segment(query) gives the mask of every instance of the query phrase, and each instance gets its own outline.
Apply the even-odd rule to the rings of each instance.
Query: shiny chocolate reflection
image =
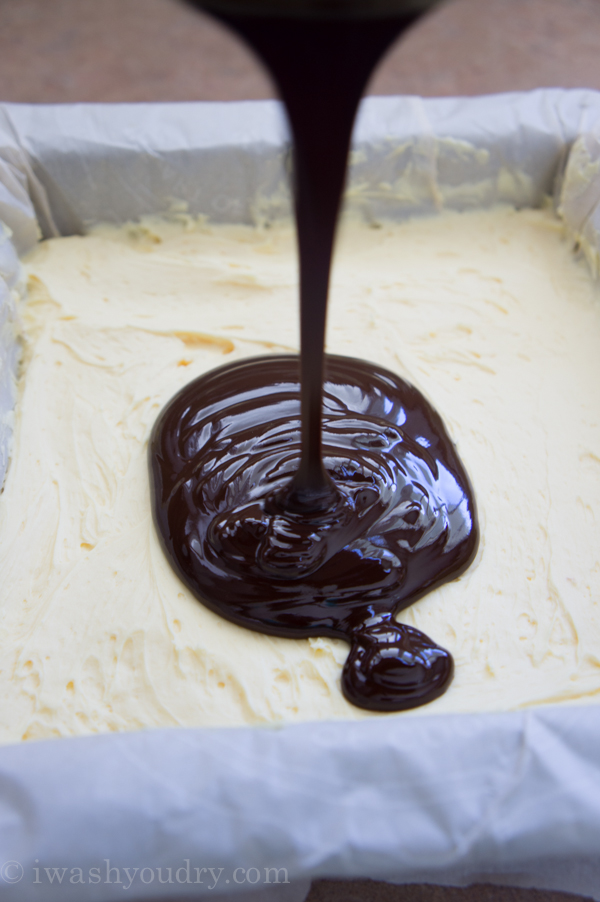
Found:
[[[377,710],[397,710],[423,704],[442,694],[452,677],[452,656],[416,629],[395,622],[395,615],[431,589],[461,574],[474,559],[478,538],[475,502],[467,476],[440,418],[421,393],[394,374],[362,360],[326,356],[322,425],[323,463],[335,494],[324,510],[296,511],[286,501],[301,458],[301,397],[298,357],[276,356],[248,360],[217,369],[186,386],[163,411],[153,431],[150,448],[155,523],[165,551],[185,584],[208,607],[239,625],[270,634],[295,638],[324,635],[346,639],[352,648],[341,679],[344,693],[353,704]]]

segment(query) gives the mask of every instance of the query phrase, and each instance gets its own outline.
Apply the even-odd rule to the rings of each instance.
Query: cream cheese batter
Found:
[[[378,716],[351,706],[340,693],[339,677],[348,646],[329,639],[289,640],[252,633],[225,621],[198,603],[178,580],[159,547],[150,512],[147,443],[157,413],[180,387],[213,367],[245,356],[298,349],[296,263],[292,228],[211,227],[184,219],[177,223],[154,222],[43,242],[28,259],[29,294],[22,308],[24,351],[15,428],[15,447],[0,505],[0,693],[0,742],[162,726],[239,725]],[[477,561],[462,578],[431,593],[402,614],[402,620],[433,636],[455,656],[456,674],[449,692],[430,705],[395,717],[450,712],[510,710],[533,704],[594,701],[600,690],[600,300],[583,263],[573,259],[559,223],[550,212],[501,208],[485,212],[453,213],[374,228],[355,222],[344,223],[336,257],[328,329],[328,351],[369,359],[406,377],[425,393],[444,418],[475,487],[483,535]]]

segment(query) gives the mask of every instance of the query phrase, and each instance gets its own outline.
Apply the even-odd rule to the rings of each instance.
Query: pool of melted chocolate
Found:
[[[473,560],[478,540],[475,504],[467,475],[437,413],[416,389],[390,372],[360,360],[324,355],[327,295],[334,238],[354,117],[367,79],[388,45],[416,16],[401,13],[402,0],[395,15],[342,18],[327,14],[327,3],[314,0],[326,13],[315,17],[233,14],[216,6],[217,15],[247,39],[272,72],[284,98],[293,134],[295,198],[300,262],[301,356],[250,359],[218,369],[188,385],[170,402],[157,421],[150,444],[154,515],[162,546],[182,580],[205,605],[238,624],[262,632],[296,638],[324,635],[346,639],[352,646],[341,677],[345,698],[359,706],[380,711],[401,710],[431,701],[445,691],[454,673],[451,655],[419,631],[395,621],[396,614],[436,586],[461,574]]]
[[[295,356],[273,356],[239,362],[213,371],[186,386],[168,405],[156,424],[151,443],[156,523],[166,552],[186,585],[209,607],[244,627],[287,637],[328,636],[346,638],[353,646],[341,679],[345,696],[355,704],[379,710],[396,710],[432,700],[444,691],[452,675],[452,658],[419,631],[397,623],[393,616],[437,585],[460,574],[471,562],[477,542],[475,509],[467,475],[437,413],[418,390],[387,370],[352,358],[327,357],[322,416],[323,463],[337,491],[334,504],[309,514],[288,509],[285,499],[302,457],[300,365]]]

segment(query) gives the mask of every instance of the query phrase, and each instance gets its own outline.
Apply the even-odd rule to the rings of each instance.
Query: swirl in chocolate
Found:
[[[353,703],[378,710],[408,708],[431,700],[443,692],[452,676],[451,656],[417,630],[396,623],[393,616],[435,586],[460,574],[471,562],[477,543],[475,506],[466,473],[437,413],[417,390],[392,373],[359,360],[327,356],[323,411],[323,463],[336,491],[334,505],[311,514],[289,510],[285,500],[301,456],[299,359],[284,356],[253,359],[221,368],[191,383],[170,402],[155,426],[150,449],[154,488],[154,513],[162,545],[185,584],[209,607],[244,627],[287,637],[329,636],[346,638],[353,646],[343,673],[343,693]]]

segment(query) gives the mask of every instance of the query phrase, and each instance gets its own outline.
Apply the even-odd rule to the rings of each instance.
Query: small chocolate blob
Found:
[[[342,687],[345,697],[356,706],[379,711],[392,711],[416,707],[433,700],[443,694],[451,681],[454,669],[453,660],[449,652],[433,643],[427,636],[415,628],[395,622],[389,618],[366,624],[362,630],[353,633],[353,644],[342,674]]]

